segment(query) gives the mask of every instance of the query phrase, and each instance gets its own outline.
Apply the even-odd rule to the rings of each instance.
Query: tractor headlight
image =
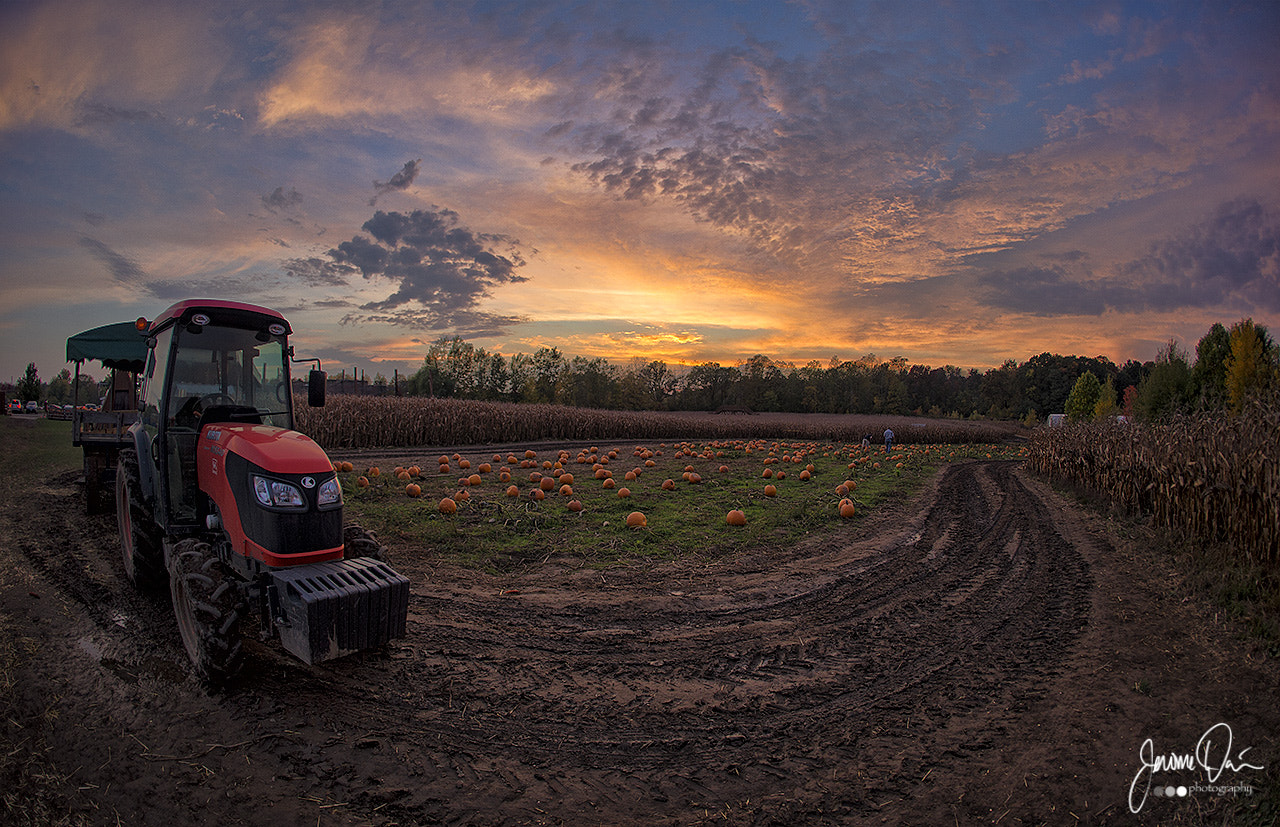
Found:
[[[327,505],[340,504],[342,500],[341,486],[336,477],[329,479],[321,484],[317,493],[318,501],[318,505],[322,507]]]
[[[265,506],[283,508],[305,508],[305,503],[300,490],[291,484],[254,475],[252,478],[255,495],[260,503]]]

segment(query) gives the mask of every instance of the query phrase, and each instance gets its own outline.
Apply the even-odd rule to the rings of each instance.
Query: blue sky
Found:
[[[456,334],[505,355],[553,345],[570,355],[734,364],[757,353],[797,363],[867,355],[982,368],[1046,351],[1149,360],[1170,337],[1190,349],[1211,324],[1248,317],[1280,330],[1280,7],[1273,2],[1049,3],[774,2],[557,3],[9,2],[0,12],[0,380],[18,377],[33,359],[46,380],[63,367],[64,339],[83,328],[155,313],[182,297],[216,296],[269,305],[292,319],[299,353],[321,356],[329,370],[414,371],[434,338]]]

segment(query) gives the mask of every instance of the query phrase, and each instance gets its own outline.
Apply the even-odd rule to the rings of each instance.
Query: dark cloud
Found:
[[[445,208],[404,213],[379,211],[361,227],[370,236],[358,235],[327,252],[335,266],[360,272],[366,279],[385,278],[398,282],[398,289],[384,300],[362,306],[368,314],[350,321],[377,321],[424,329],[451,327],[462,329],[489,329],[511,324],[513,319],[480,313],[476,306],[498,285],[526,280],[516,272],[524,263],[515,240],[501,235],[479,234],[459,225],[459,215]],[[506,247],[506,255],[494,251],[494,246]]]
[[[79,241],[79,245],[89,251],[92,256],[105,265],[115,280],[123,284],[136,287],[144,286],[147,276],[135,261],[122,254],[115,251],[99,240],[83,236]]]
[[[1073,278],[1064,267],[1057,266],[1043,267],[1027,267],[987,273],[979,278],[985,303],[1006,310],[1038,316],[1099,316],[1109,307],[1131,304],[1135,299],[1140,300],[1140,294],[1112,280],[1084,279]]]
[[[417,159],[406,163],[402,169],[385,182],[374,181],[373,184],[377,194],[369,202],[369,206],[375,206],[378,198],[389,192],[406,190],[411,186],[419,173],[422,159]]]
[[[262,196],[262,203],[268,210],[274,213],[295,207],[301,203],[303,199],[301,194],[295,189],[291,188],[286,192],[284,186],[279,186],[270,195]]]
[[[1273,312],[1280,311],[1280,217],[1255,200],[1240,200],[1222,205],[1211,219],[1181,236],[1153,244],[1147,255],[1123,268],[1122,276],[1149,284],[1148,308],[1160,310],[1186,306],[1210,306],[1233,297],[1243,298]]]
[[[144,110],[127,109],[94,102],[82,102],[77,105],[75,125],[80,126],[92,126],[119,123],[136,123],[159,120],[161,116],[157,113]]]
[[[355,325],[370,323],[387,324],[419,330],[433,332],[449,331],[464,338],[483,338],[501,335],[513,325],[526,320],[522,317],[502,315],[473,310],[451,310],[443,312],[433,308],[407,308],[386,312],[364,312],[348,314],[340,321],[344,324]]]
[[[302,259],[290,259],[280,263],[281,270],[291,280],[313,287],[323,287],[328,286],[345,287],[349,285],[348,277],[355,275],[356,269],[348,265],[314,257]]]
[[[1223,204],[1210,219],[1178,236],[1154,243],[1145,256],[1121,266],[1115,276],[1097,276],[1086,269],[1071,269],[1068,265],[1082,260],[1075,252],[1064,255],[1061,263],[1043,267],[1025,267],[979,274],[978,282],[984,302],[999,308],[1042,316],[1099,315],[1109,308],[1120,312],[1169,311],[1187,308],[1210,308],[1239,299],[1274,312],[1280,310],[1280,218],[1254,199]]]

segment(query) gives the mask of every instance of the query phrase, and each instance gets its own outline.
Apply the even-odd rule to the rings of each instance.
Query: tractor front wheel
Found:
[[[344,526],[344,559],[365,558],[376,560],[383,563],[387,562],[386,549],[377,539],[373,532],[362,527],[357,524],[352,523]]]
[[[238,672],[243,660],[239,625],[244,605],[237,584],[225,571],[208,543],[194,539],[186,539],[179,542],[173,549],[170,560],[170,581],[172,601],[183,644],[198,677],[213,684],[224,683]]]

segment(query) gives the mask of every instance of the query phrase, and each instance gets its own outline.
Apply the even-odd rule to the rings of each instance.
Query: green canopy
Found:
[[[84,331],[67,339],[66,356],[67,361],[77,363],[88,360],[100,361],[108,368],[139,373],[143,370],[147,354],[146,337],[136,329],[135,322],[119,322]]]

